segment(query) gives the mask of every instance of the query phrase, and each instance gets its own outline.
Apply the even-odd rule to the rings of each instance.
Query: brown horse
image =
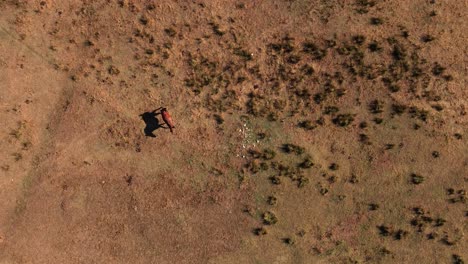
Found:
[[[173,128],[175,128],[173,121],[169,113],[166,108],[162,108],[161,110],[161,114],[163,121],[167,124],[172,134],[173,132]]]

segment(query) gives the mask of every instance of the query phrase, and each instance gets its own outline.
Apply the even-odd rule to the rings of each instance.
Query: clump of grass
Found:
[[[276,156],[276,152],[274,150],[267,148],[268,149],[264,149],[261,155],[262,159],[266,160],[270,160],[274,158]]]
[[[309,76],[313,74],[314,74],[315,71],[313,67],[307,64],[305,64],[301,69],[301,70],[304,74]]]
[[[432,36],[428,34],[426,34],[421,37],[421,41],[425,42],[426,43],[431,42],[436,39]]]
[[[425,122],[427,119],[428,111],[424,110],[418,108],[413,106],[414,107],[410,107],[409,110],[410,116],[413,118],[417,118]]]
[[[383,24],[383,20],[380,18],[376,17],[372,17],[370,20],[370,24],[375,26]]]
[[[306,157],[303,162],[302,161],[299,165],[300,168],[306,169],[311,168],[314,164],[311,158],[310,157]]]
[[[445,219],[439,217],[439,218],[436,219],[434,225],[435,227],[439,227],[444,225],[446,221]]]
[[[322,93],[316,93],[313,98],[313,99],[316,104],[319,104],[323,102],[326,98],[326,94]]]
[[[334,171],[338,170],[339,166],[339,165],[335,163],[331,163],[333,164],[330,164],[329,169],[333,171]]]
[[[374,7],[376,3],[374,0],[356,0],[357,9],[355,11],[359,14],[364,14],[369,12],[369,8]]]
[[[447,234],[441,239],[441,241],[444,245],[451,246],[455,245],[456,243],[456,241],[454,240],[450,240]]]
[[[237,48],[235,49],[234,50],[234,54],[238,56],[243,58],[244,60],[249,61],[253,59],[253,55],[247,51],[241,48]]]
[[[420,175],[414,174],[416,173],[413,173],[409,176],[411,176],[411,182],[416,185],[418,185],[424,182],[424,177]]]
[[[258,236],[262,236],[267,234],[268,233],[267,230],[263,227],[258,228],[254,229],[253,233]]]
[[[264,224],[269,225],[273,225],[277,223],[278,222],[278,218],[276,216],[273,212],[268,211],[264,213],[263,212],[262,219],[264,223]]]
[[[460,258],[462,257],[456,254],[453,254],[452,257],[452,263],[455,264],[464,264],[464,262],[462,258]]]
[[[118,75],[120,72],[120,70],[116,67],[112,65],[110,66],[109,66],[108,70],[109,74],[114,75]]]
[[[395,84],[392,84],[388,86],[389,91],[393,93],[395,93],[399,91],[400,91],[400,87],[399,86]]]
[[[272,184],[279,185],[281,184],[281,180],[280,177],[276,176],[272,176],[269,178],[272,183]]]
[[[252,158],[257,159],[261,157],[262,153],[254,149],[250,149],[249,148],[248,153]]]
[[[225,31],[221,29],[220,25],[215,23],[211,23],[212,29],[215,34],[219,36],[223,36],[225,33]]]
[[[12,156],[13,156],[15,161],[20,161],[23,157],[21,153],[16,153],[18,152],[12,154]]]
[[[299,122],[298,126],[306,130],[312,130],[316,128],[317,127],[315,123],[310,120],[307,120]]]
[[[11,130],[9,134],[10,135],[17,139],[20,139],[22,135],[22,132],[26,126],[26,123],[24,121],[20,121],[19,120],[17,129]]]
[[[445,81],[450,82],[448,81],[453,81],[453,79],[454,79],[452,75],[444,75],[443,77]]]
[[[324,187],[320,187],[319,192],[321,195],[325,195],[329,192],[328,188]]]
[[[396,240],[400,240],[407,236],[408,234],[408,232],[404,230],[400,229],[396,231],[395,231],[393,235],[394,239]]]
[[[175,29],[173,28],[168,28],[164,29],[164,32],[170,37],[175,37],[177,33]]]
[[[381,118],[374,118],[373,121],[377,124],[381,124],[383,121],[383,119]]]
[[[367,145],[371,145],[369,137],[365,134],[359,134],[359,141],[364,144]]]
[[[305,151],[306,150],[302,147],[292,144],[283,144],[282,149],[285,153],[293,153],[297,155],[300,155],[304,153]]]
[[[329,115],[337,113],[339,110],[339,108],[335,106],[326,106],[323,112],[325,115]]]
[[[368,206],[368,207],[370,211],[374,211],[378,209],[379,209],[380,206],[379,205],[374,203],[370,203]]]
[[[24,141],[26,142],[22,142],[22,150],[26,150],[30,149],[30,148],[32,145],[32,143],[28,141]]]
[[[90,40],[86,40],[84,43],[84,45],[89,47],[94,46],[94,42]]]
[[[22,133],[20,129],[15,129],[17,130],[11,130],[9,134],[15,138],[18,139],[21,137]]]
[[[456,203],[460,202],[461,203],[466,203],[466,191],[463,189],[461,189],[456,192],[455,191],[453,188],[449,188],[448,191],[447,189],[448,195],[452,196],[449,200],[450,203]]]
[[[446,69],[446,68],[441,66],[439,63],[435,63],[434,67],[432,69],[432,74],[435,76],[439,76],[443,74]]]
[[[285,60],[289,63],[292,64],[296,64],[300,62],[301,58],[300,56],[296,55],[292,55],[290,56]]]
[[[361,35],[355,35],[357,36],[353,36],[352,39],[353,43],[354,43],[360,46],[365,42],[365,36]]]
[[[142,25],[147,25],[149,23],[149,19],[145,16],[141,16],[139,20]]]
[[[401,61],[405,60],[407,56],[406,51],[402,46],[398,45],[394,45],[393,49],[391,54],[394,60]]]
[[[270,48],[274,51],[280,53],[290,53],[295,50],[294,46],[288,41],[287,41],[283,43],[274,43],[269,45],[269,49]]]
[[[302,188],[308,184],[309,183],[309,179],[303,176],[299,176],[297,180],[297,184],[298,188]]]
[[[258,140],[262,140],[266,138],[267,136],[267,134],[263,132],[258,132],[260,133],[256,133],[258,134],[256,135]]]
[[[384,105],[382,101],[378,100],[374,100],[369,103],[369,111],[374,114],[382,113],[383,111]]]
[[[316,120],[316,124],[321,125],[321,126],[325,125],[325,118],[323,117],[321,117]]]
[[[259,161],[255,159],[256,160],[253,160],[249,163],[246,165],[247,169],[249,169],[250,172],[254,174],[258,173],[260,170]]]
[[[378,230],[379,230],[379,234],[386,237],[391,235],[392,231],[390,227],[383,225],[379,225],[381,226],[377,226]]]
[[[395,104],[397,103],[393,104],[392,103],[392,108],[393,114],[400,115],[404,113],[407,107],[405,105],[401,104]]]
[[[352,174],[349,180],[350,183],[355,184],[359,182],[359,181],[358,177],[354,174]]]
[[[443,110],[444,109],[442,105],[438,104],[430,106],[437,111],[439,111],[439,112]]]
[[[393,144],[386,144],[385,147],[386,151],[387,150],[393,149],[395,145]]]
[[[287,237],[289,238],[284,238],[282,239],[285,244],[289,245],[293,245],[295,244],[295,240],[293,238]]]
[[[354,120],[354,119],[353,115],[349,114],[340,114],[337,116],[332,120],[334,124],[341,127],[345,127],[352,123]]]
[[[277,204],[277,198],[274,196],[270,196],[267,198],[267,202],[268,204],[273,206]]]
[[[330,184],[332,184],[336,182],[337,181],[337,177],[334,175],[330,176],[327,180]]]
[[[381,46],[377,43],[379,42],[374,41],[370,43],[369,42],[368,49],[372,52],[378,52],[382,50]]]
[[[317,45],[311,42],[307,42],[303,43],[303,52],[304,52],[311,55],[314,60],[320,60],[324,58],[327,54],[327,51],[328,50],[319,48]]]
[[[432,240],[433,240],[438,237],[438,234],[436,232],[432,232],[427,235],[427,239]]]
[[[215,120],[218,125],[222,125],[224,123],[224,119],[221,115],[217,114],[215,114],[214,117]]]
[[[389,237],[391,236],[396,240],[400,240],[407,236],[408,234],[408,232],[404,230],[400,229],[399,229],[395,231],[391,228],[385,225],[384,225],[377,226],[377,227],[379,231],[379,234],[385,237]]]

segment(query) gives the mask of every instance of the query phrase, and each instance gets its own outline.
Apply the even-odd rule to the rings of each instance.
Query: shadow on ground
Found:
[[[157,114],[154,110],[153,112],[146,112],[140,115],[140,116],[144,122],[145,122],[146,126],[144,129],[145,136],[152,137],[156,137],[153,132],[158,129],[163,127],[156,116],[157,116],[158,112]]]

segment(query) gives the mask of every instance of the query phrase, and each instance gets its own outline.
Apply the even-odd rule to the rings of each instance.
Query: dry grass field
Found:
[[[251,0],[140,0],[0,0],[0,225],[0,263],[208,263],[212,264],[297,263],[460,263],[468,262],[466,185],[468,178],[467,55],[468,1],[439,0],[271,0],[267,1]],[[163,125],[162,116],[150,113],[158,107],[167,107],[176,125],[173,134]]]

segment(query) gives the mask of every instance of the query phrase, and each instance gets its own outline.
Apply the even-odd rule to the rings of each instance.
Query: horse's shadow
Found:
[[[140,116],[144,122],[145,122],[146,126],[144,129],[145,136],[152,137],[157,137],[152,133],[156,130],[160,128],[164,128],[163,126],[159,121],[157,117],[156,116],[160,113],[156,113],[156,111],[152,111],[154,112],[146,112],[140,115]]]

